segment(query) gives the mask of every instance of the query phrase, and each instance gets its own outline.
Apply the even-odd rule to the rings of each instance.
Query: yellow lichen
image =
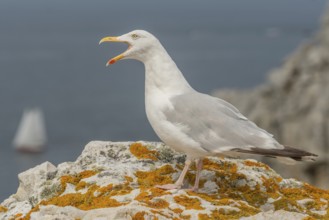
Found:
[[[135,174],[138,179],[137,181],[140,186],[142,189],[152,187],[156,185],[168,184],[173,182],[171,175],[174,171],[174,170],[171,165],[165,165],[153,171],[137,171]]]
[[[130,145],[130,151],[133,155],[139,159],[150,159],[154,161],[156,161],[158,160],[157,155],[158,157],[158,152],[154,150],[150,150],[145,146],[144,146],[140,143],[134,143]]]
[[[7,212],[8,210],[6,207],[2,206],[0,206],[0,212]]]
[[[201,210],[205,209],[201,206],[201,203],[199,199],[197,198],[193,198],[183,195],[179,195],[181,196],[175,196],[174,199],[176,203],[183,206],[187,209]]]

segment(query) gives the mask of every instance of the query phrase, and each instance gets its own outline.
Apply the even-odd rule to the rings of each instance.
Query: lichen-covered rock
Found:
[[[184,155],[175,153],[168,147],[161,143],[143,142],[108,142],[94,141],[89,143],[76,161],[63,163],[56,167],[47,162],[20,174],[20,185],[17,192],[1,203],[0,208],[0,219],[44,219],[48,220],[63,219],[82,220],[96,219],[221,219],[329,219],[329,192],[292,179],[282,179],[278,174],[265,164],[252,160],[228,159],[211,157],[204,160],[204,168],[201,174],[200,188],[199,192],[190,192],[183,189],[166,191],[155,187],[154,185],[172,183],[179,176],[185,159]],[[192,167],[187,176],[185,186],[193,183],[195,176],[195,167]]]
[[[294,167],[286,167],[271,161],[271,166],[280,172],[283,176],[292,176],[312,183],[320,187],[329,188],[329,164],[328,160],[329,138],[329,47],[329,11],[326,12],[320,31],[311,39],[305,42],[285,60],[282,66],[272,71],[267,81],[262,85],[252,89],[246,90],[234,90],[226,89],[215,91],[214,95],[224,99],[236,106],[239,110],[251,120],[261,127],[272,133],[282,144],[300,148],[319,155],[316,163],[304,163],[301,170]]]

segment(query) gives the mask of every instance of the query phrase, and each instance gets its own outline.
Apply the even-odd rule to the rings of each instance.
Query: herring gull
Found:
[[[183,75],[167,52],[157,38],[147,31],[141,30],[136,30],[117,37],[103,37],[99,43],[108,42],[122,42],[129,45],[128,49],[124,52],[108,61],[107,65],[113,64],[122,59],[135,59],[144,63],[145,69],[145,104],[147,117],[151,125],[155,132],[163,142],[177,151],[185,153],[187,155],[184,168],[177,181],[173,184],[157,186],[164,189],[178,189],[182,187],[184,178],[192,162],[195,161],[197,169],[196,174],[195,183],[191,190],[197,191],[199,186],[200,172],[202,168],[202,161],[205,156],[228,155],[246,153],[263,155],[271,157],[288,158],[295,161],[313,160],[317,155],[304,151],[282,145],[275,140],[271,134],[260,128],[254,123],[241,114],[238,109],[229,103],[221,99],[206,94],[200,93],[193,89],[186,80]]]

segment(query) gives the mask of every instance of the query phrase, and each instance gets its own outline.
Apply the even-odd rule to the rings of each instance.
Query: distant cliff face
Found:
[[[0,219],[18,219],[22,220],[35,219],[53,220],[58,219],[73,220],[80,219],[84,220],[99,219],[105,220],[116,219],[157,219],[161,220],[172,219],[242,219],[246,220],[281,219],[329,219],[329,192],[292,179],[283,179],[268,166],[255,160],[221,159],[212,157],[204,159],[204,168],[201,173],[200,188],[199,193],[183,190],[174,190],[166,191],[155,187],[155,185],[171,183],[178,178],[184,163],[184,155],[175,153],[162,143],[138,142],[107,142],[95,141],[88,144],[75,162],[68,162],[55,166],[48,162],[19,174],[20,185],[16,193],[0,204]],[[187,175],[185,186],[192,185],[195,177],[195,166]]]
[[[282,167],[282,172],[292,172],[296,177],[311,181],[318,186],[329,187],[329,163],[328,159],[329,155],[329,11],[324,17],[320,31],[310,40],[302,45],[291,55],[287,58],[282,66],[270,73],[268,81],[263,85],[248,91],[220,90],[213,94],[230,102],[239,108],[241,112],[261,127],[272,133],[282,144],[301,148],[320,155],[319,160],[315,163],[310,163],[302,166],[306,173],[301,169],[293,167]],[[275,165],[278,169],[281,165]]]

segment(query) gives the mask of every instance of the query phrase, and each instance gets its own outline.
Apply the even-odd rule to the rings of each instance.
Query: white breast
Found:
[[[174,110],[174,107],[170,101],[170,97],[165,93],[158,89],[153,88],[145,94],[145,98],[146,111],[147,117],[151,125],[155,132],[163,142],[177,151],[182,152],[186,154],[190,157],[195,158],[209,154],[205,150],[200,147],[200,144],[195,141],[190,137],[186,135],[185,131],[189,129],[186,125],[176,124],[170,121],[168,121],[164,113],[164,110],[170,109]]]
[[[172,97],[188,92],[194,91],[188,83],[176,65],[161,45],[159,45],[151,50],[155,53],[149,53],[147,57],[146,56],[144,61],[145,69],[145,104],[147,117],[152,127],[161,140],[166,144],[178,151],[186,153],[190,157],[196,158],[202,156],[207,153],[199,144],[185,133],[189,129],[186,125],[176,124],[172,121],[170,121],[166,118],[165,111],[175,110],[173,105],[170,101]]]

